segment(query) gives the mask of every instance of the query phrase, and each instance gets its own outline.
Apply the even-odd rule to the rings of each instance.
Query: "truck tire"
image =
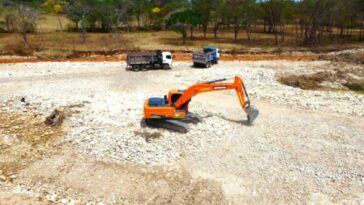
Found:
[[[163,70],[170,70],[172,68],[167,64],[163,64],[162,66]]]
[[[146,65],[142,65],[141,70],[143,71],[147,71],[148,70],[148,66]]]
[[[132,68],[132,70],[137,72],[140,71],[141,67],[140,69],[140,65],[133,65]]]

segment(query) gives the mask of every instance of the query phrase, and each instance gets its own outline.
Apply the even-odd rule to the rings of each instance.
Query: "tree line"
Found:
[[[324,38],[347,38],[363,40],[364,32],[364,0],[259,0],[133,0],[0,0],[1,28],[3,32],[18,32],[22,34],[24,42],[27,46],[27,33],[36,32],[37,25],[40,15],[49,13],[58,16],[58,27],[62,33],[66,29],[70,31],[76,31],[81,33],[81,41],[86,44],[87,38],[87,32],[114,32],[117,38],[122,30],[128,32],[135,30],[154,30],[171,29],[181,34],[181,38],[184,44],[188,38],[194,38],[194,29],[199,28],[203,33],[206,38],[210,29],[214,38],[219,38],[219,30],[224,29],[231,30],[234,34],[234,40],[237,41],[241,32],[245,32],[249,40],[260,25],[263,32],[273,34],[277,46],[280,42],[284,42],[289,29],[294,29],[294,36],[298,44],[307,46],[317,44]],[[66,16],[74,25],[67,28],[62,24],[61,16]]]

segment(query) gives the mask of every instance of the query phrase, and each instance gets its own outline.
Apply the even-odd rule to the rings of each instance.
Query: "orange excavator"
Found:
[[[144,119],[146,124],[152,127],[168,129],[182,133],[186,133],[189,131],[189,127],[187,123],[198,123],[202,121],[201,117],[188,111],[189,103],[194,96],[201,93],[226,90],[235,90],[242,108],[247,114],[247,121],[249,125],[258,117],[259,111],[254,106],[250,105],[250,101],[242,79],[240,76],[235,76],[234,82],[226,82],[228,79],[222,79],[205,82],[196,83],[185,90],[170,90],[169,93],[162,98],[149,98],[144,103]]]

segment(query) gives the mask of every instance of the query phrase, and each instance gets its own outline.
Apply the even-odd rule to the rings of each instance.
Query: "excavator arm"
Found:
[[[184,104],[189,101],[195,96],[202,93],[209,92],[225,90],[235,90],[238,96],[239,100],[240,103],[244,111],[246,108],[247,104],[249,104],[249,100],[248,96],[245,91],[244,86],[242,79],[238,76],[236,76],[234,82],[232,83],[221,83],[222,81],[226,81],[226,79],[216,80],[208,82],[204,82],[195,84],[191,86],[186,90],[184,92],[180,97],[174,104],[175,107],[178,108]],[[247,98],[247,101],[245,101],[245,98]]]
[[[201,93],[217,91],[226,90],[235,90],[242,108],[248,114],[248,118],[249,122],[253,122],[259,113],[258,110],[251,106],[250,105],[249,95],[246,91],[243,80],[240,76],[235,76],[234,82],[230,83],[222,82],[227,80],[226,79],[216,80],[214,81],[198,83],[189,87],[180,97],[174,104],[174,107],[178,108],[185,104],[185,103],[190,101],[193,97]]]

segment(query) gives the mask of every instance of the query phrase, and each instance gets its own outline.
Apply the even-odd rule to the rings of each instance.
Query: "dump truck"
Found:
[[[220,58],[219,49],[215,47],[210,46],[207,46],[203,47],[203,52],[197,52],[193,53],[193,57],[192,58],[194,67],[203,67],[207,68],[209,67],[213,64],[218,64],[218,62]]]
[[[136,52],[128,53],[127,58],[127,70],[138,71],[142,70],[146,70],[160,68],[166,70],[171,69],[171,68],[173,61],[171,52],[170,52],[158,50],[157,51],[151,52]]]

